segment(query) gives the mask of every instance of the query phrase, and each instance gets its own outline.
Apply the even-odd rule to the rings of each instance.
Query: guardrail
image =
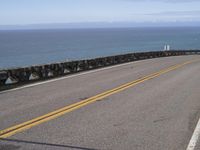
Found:
[[[0,70],[0,91],[12,88],[29,83],[58,77],[79,72],[98,68],[103,67],[119,64],[138,60],[154,58],[161,57],[175,56],[182,55],[193,55],[200,54],[200,50],[175,50],[171,51],[159,51],[147,52],[133,53],[113,56],[103,57],[92,59],[83,60],[67,62],[54,63],[50,64],[39,65],[21,68],[16,68],[10,69]]]

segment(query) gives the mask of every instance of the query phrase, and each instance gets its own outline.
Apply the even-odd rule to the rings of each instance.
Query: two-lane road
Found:
[[[0,93],[0,137],[7,138],[0,140],[0,150],[7,150],[58,149],[101,149],[154,150],[186,150],[198,121],[200,116],[200,55],[194,56],[181,56],[151,59],[101,69],[69,76],[58,80],[5,92]],[[200,150],[200,143],[198,140],[193,150]]]

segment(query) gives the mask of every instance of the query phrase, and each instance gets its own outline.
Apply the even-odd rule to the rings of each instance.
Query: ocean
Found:
[[[137,28],[94,29],[59,29],[37,30],[4,30],[0,31],[0,69],[10,68],[15,67],[22,67],[26,66],[57,62],[91,58],[120,54],[135,52],[163,50],[165,44],[169,44],[171,47],[171,49],[200,49],[200,27],[157,27],[141,28],[137,27]]]

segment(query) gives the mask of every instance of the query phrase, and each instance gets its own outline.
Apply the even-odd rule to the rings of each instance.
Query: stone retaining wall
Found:
[[[172,50],[174,51],[156,51],[150,52],[132,53],[128,54],[97,58],[93,59],[74,61],[68,62],[64,62],[48,64],[33,66],[21,68],[16,68],[10,69],[0,70],[0,90],[3,90],[11,88],[25,84],[42,80],[46,80],[52,78],[63,76],[79,72],[98,68],[114,65],[138,60],[154,58],[161,57],[175,56],[182,55],[189,55],[200,54],[200,50],[190,50],[178,51]]]

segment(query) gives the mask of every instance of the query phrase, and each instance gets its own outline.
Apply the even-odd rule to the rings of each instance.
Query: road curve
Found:
[[[181,56],[151,59],[135,62],[95,71],[85,74],[81,74],[64,79],[55,81],[17,90],[0,93],[0,132],[12,127],[49,113],[82,101],[89,99],[94,96],[116,88],[134,81],[138,81],[138,83],[123,90],[115,92],[105,97],[100,98],[82,107],[77,107],[75,110],[64,113],[56,118],[50,119],[23,131],[17,132],[11,136],[0,140],[0,149],[11,149],[15,150],[22,149],[53,149],[115,149],[158,150],[182,150],[186,149],[193,133],[200,116],[200,55],[192,56]],[[194,149],[200,149],[198,140]],[[147,80],[143,78],[153,74]]]

